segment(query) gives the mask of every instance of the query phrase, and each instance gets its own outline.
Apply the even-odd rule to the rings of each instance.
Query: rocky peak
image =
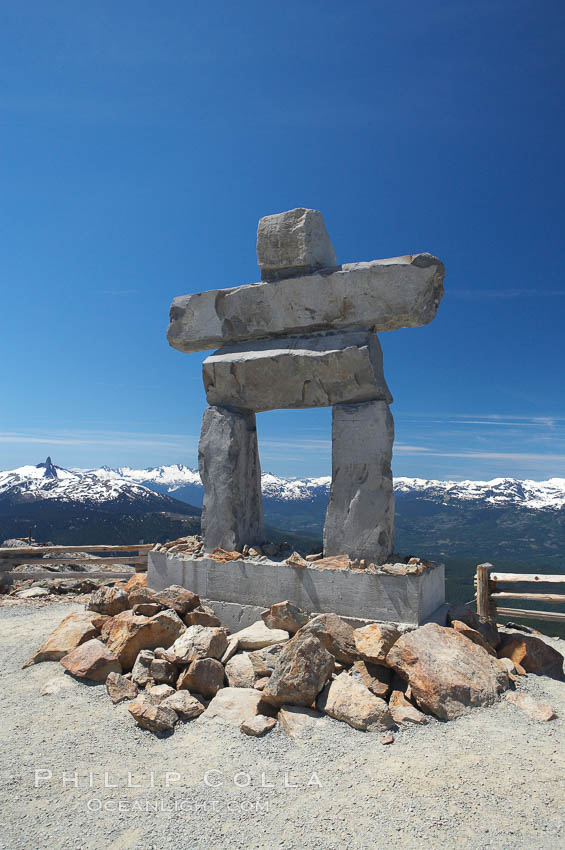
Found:
[[[45,462],[37,464],[37,469],[43,468],[45,469],[43,477],[48,478],[52,478],[56,479],[58,477],[55,465],[53,464],[50,456],[48,456]]]

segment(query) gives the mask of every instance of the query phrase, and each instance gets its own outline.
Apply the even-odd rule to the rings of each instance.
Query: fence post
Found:
[[[491,620],[489,590],[489,580],[490,572],[493,568],[493,564],[488,563],[477,565],[476,583],[477,614]]]
[[[140,556],[144,559],[144,563],[135,563],[135,569],[136,573],[140,573],[147,572],[148,568],[148,551],[142,550],[138,550],[138,556]]]

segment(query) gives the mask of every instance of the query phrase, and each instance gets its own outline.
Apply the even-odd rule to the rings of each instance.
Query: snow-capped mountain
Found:
[[[136,482],[146,484],[150,482],[160,486],[167,487],[173,492],[176,489],[187,484],[195,484],[200,485],[200,477],[198,471],[190,468],[182,464],[175,464],[166,466],[152,467],[144,469],[135,469],[128,467],[120,467],[115,470],[110,470],[125,479]]]
[[[562,572],[565,543],[565,478],[536,481],[499,478],[488,481],[442,481],[403,477],[394,480],[395,497],[396,552],[420,555],[447,562],[449,598],[465,602],[472,596],[475,565],[484,561],[519,569]],[[58,467],[48,457],[45,463],[0,472],[0,540],[31,535],[37,540],[76,544],[150,542],[169,540],[200,531],[199,507],[204,494],[198,471],[180,464],[141,469],[127,467],[81,470]],[[265,521],[270,539],[288,539],[297,550],[319,549],[329,495],[330,477],[288,478],[264,472],[262,479]]]
[[[103,467],[88,470],[68,469],[54,465],[49,456],[45,463],[24,466],[13,470],[0,471],[0,497],[8,493],[19,494],[21,500],[54,499],[73,501],[106,502],[118,499],[153,499],[156,492],[193,504],[202,504],[203,489],[198,471],[182,464],[136,469],[125,466],[114,469]],[[498,478],[487,481],[442,481],[417,478],[400,477],[394,479],[394,489],[399,500],[408,495],[442,504],[469,503],[473,502],[500,507],[516,506],[534,510],[559,510],[565,507],[565,478],[552,478],[545,481],[521,480],[510,478]],[[262,474],[263,498],[283,503],[311,502],[321,497],[328,497],[331,480],[329,476],[313,478],[287,478],[266,472]],[[186,497],[188,491],[194,495],[192,500]]]
[[[201,506],[203,501],[203,490],[198,471],[181,464],[176,464],[142,469],[135,469],[128,467],[122,467],[112,470],[104,468],[107,474],[112,474],[125,481],[142,485],[156,492],[167,495],[192,505]],[[98,474],[101,470],[92,470],[93,474]]]
[[[565,507],[565,478],[552,478],[545,481],[521,480],[510,478],[497,478],[487,481],[442,481],[417,478],[399,477],[394,480],[394,491],[400,499],[407,493],[445,504],[457,502],[479,502],[495,506],[509,506],[514,505],[534,510],[547,509],[560,509]],[[143,469],[126,467],[110,470],[106,468],[90,470],[89,475],[143,485],[158,492],[163,492],[182,500],[184,491],[188,488],[195,495],[192,504],[202,504],[202,487],[198,471],[182,464],[176,464]],[[278,476],[265,472],[262,476],[263,498],[286,502],[307,502],[324,495],[328,496],[331,480],[329,476],[313,478],[293,478]]]
[[[263,496],[270,499],[277,499],[283,501],[308,501],[320,495],[329,495],[331,480],[330,476],[315,478],[284,478],[267,473],[262,473],[262,488]]]
[[[431,500],[440,501],[446,504],[453,502],[481,502],[492,506],[507,507],[513,505],[533,510],[558,509],[565,507],[565,478],[552,478],[545,481],[521,480],[510,478],[497,478],[487,481],[464,480],[460,481],[442,481],[400,477],[395,479],[394,488],[397,495],[412,493]]]
[[[525,561],[547,567],[558,561],[565,548],[565,479],[556,478],[540,481],[499,478],[488,481],[439,481],[400,477],[394,480],[396,500],[396,547],[398,551],[411,551],[442,559],[456,555],[471,558],[477,563],[483,560]],[[287,478],[265,472],[262,477],[264,515],[268,526],[315,540],[321,539],[329,495],[330,477]],[[155,467],[150,470],[121,468],[110,473],[196,505],[202,505],[203,490],[197,470],[181,465]]]
[[[115,471],[104,468],[97,470],[70,470],[55,465],[48,457],[44,464],[28,465],[0,473],[0,540],[31,535],[38,541],[55,540],[62,543],[129,543],[141,540],[158,540],[173,539],[183,534],[197,532],[200,526],[199,509],[187,503],[128,479]]]
[[[156,540],[169,539],[198,530],[203,488],[197,471],[181,464],[140,469],[127,467],[80,470],[59,468],[48,457],[45,463],[0,472],[0,538],[26,535],[32,526],[38,539],[56,539],[65,542],[130,542],[137,539]],[[565,546],[565,478],[551,478],[546,481],[522,481],[512,478],[496,478],[491,481],[435,481],[418,478],[395,478],[394,486],[396,497],[396,548],[437,558],[466,557],[479,564],[481,560],[527,561],[545,566],[560,563]],[[330,478],[287,478],[265,472],[262,477],[265,520],[272,534],[274,529],[316,541],[321,538],[329,495]]]
[[[68,503],[72,502],[98,504],[115,502],[126,503],[149,503],[153,506],[158,502],[164,503],[171,501],[156,495],[154,491],[148,488],[105,469],[88,471],[70,470],[54,465],[49,456],[46,461],[35,466],[28,465],[12,470],[0,472],[0,499],[6,500],[9,496],[13,500],[21,503],[42,500],[55,500]]]
[[[88,470],[87,474],[106,480],[135,483],[160,493],[164,493],[195,505],[202,505],[203,489],[198,471],[182,464],[175,464],[144,469],[136,469],[129,467],[119,467],[115,469],[104,467],[97,469]],[[286,478],[263,472],[262,479],[263,498],[279,500],[285,502],[309,501],[321,495],[328,497],[331,480],[330,476],[315,478]]]

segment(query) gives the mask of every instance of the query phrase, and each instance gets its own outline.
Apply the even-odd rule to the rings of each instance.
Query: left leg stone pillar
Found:
[[[255,413],[247,410],[235,410],[219,406],[214,406],[207,409],[204,414],[198,453],[199,470],[204,488],[204,502],[202,516],[202,529],[205,548],[208,552],[217,547],[229,550],[241,550],[244,544],[260,543],[263,539],[263,515],[261,491],[261,474],[258,450]]]
[[[379,400],[356,404],[337,404],[332,410],[332,484],[324,531],[324,555],[349,555],[355,558],[363,558],[375,564],[384,563],[393,550],[394,540],[394,500],[391,463],[394,434],[394,422],[387,402]]]

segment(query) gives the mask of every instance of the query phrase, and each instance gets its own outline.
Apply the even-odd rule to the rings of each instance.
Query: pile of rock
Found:
[[[203,538],[198,535],[178,539],[164,544],[156,544],[151,551],[158,552],[165,552],[182,557],[199,558],[205,557],[221,562],[227,562],[245,559],[258,561],[275,560],[283,560],[287,564],[297,567],[314,566],[318,569],[343,569],[369,571],[377,575],[393,575],[397,576],[420,575],[435,566],[432,562],[413,556],[409,556],[380,565],[372,563],[365,559],[351,558],[346,555],[324,557],[323,553],[309,554],[305,556],[295,551],[288,555],[290,548],[287,542],[278,543],[266,542],[260,545],[251,546],[245,545],[239,550],[227,550],[217,546],[210,552],[205,551]]]
[[[22,581],[15,581],[12,586],[8,590],[8,595],[18,598],[29,599],[38,599],[46,597],[68,594],[75,594],[82,595],[91,593],[101,585],[104,580],[97,580],[85,578],[78,579],[47,579],[37,580],[29,579]]]
[[[145,576],[135,575],[122,587],[102,587],[93,594],[85,611],[67,616],[25,666],[45,660],[57,660],[74,677],[105,683],[112,702],[130,701],[129,711],[139,725],[154,732],[171,732],[177,722],[191,720],[201,715],[204,720],[218,719],[241,728],[248,735],[260,736],[278,724],[292,737],[309,730],[326,714],[364,732],[387,731],[396,726],[427,723],[431,715],[442,720],[454,720],[474,707],[492,704],[528,671],[562,678],[564,657],[534,635],[498,632],[497,627],[466,608],[451,609],[448,628],[431,623],[403,633],[393,624],[371,624],[355,628],[334,613],[310,616],[288,601],[272,605],[254,625],[230,635],[209,607],[201,604],[198,595],[176,585],[155,593],[144,584]],[[533,705],[513,695],[513,702],[543,720],[556,716],[550,707]]]
[[[287,542],[278,543],[266,542],[260,545],[252,546],[245,545],[239,550],[226,550],[216,546],[210,553],[205,551],[203,539],[199,534],[180,538],[163,544],[157,543],[151,551],[174,554],[181,557],[200,558],[205,556],[221,562],[233,561],[247,558],[261,560],[266,560],[270,558],[281,559],[291,550]]]
[[[301,567],[314,566],[318,569],[346,569],[356,571],[368,571],[378,575],[392,575],[396,576],[421,575],[429,569],[433,569],[434,563],[417,557],[409,556],[399,561],[393,561],[377,565],[365,559],[355,559],[345,555],[324,557],[322,553],[303,557],[297,552],[293,552],[291,556],[286,559],[286,563],[293,566]]]
[[[33,546],[38,545],[26,538],[9,538],[4,540],[0,544],[1,548],[29,548]]]
[[[162,544],[157,542],[151,551],[158,552],[156,551],[167,552],[182,555],[198,556],[202,554],[203,544],[202,536],[196,535],[192,535],[179,538]]]
[[[49,601],[48,597],[67,594],[82,595],[91,593],[102,584],[114,585],[114,580],[94,579],[88,577],[88,573],[94,572],[127,571],[131,569],[120,563],[114,563],[109,557],[105,564],[95,555],[85,552],[66,551],[68,552],[44,553],[41,558],[42,564],[35,563],[29,564],[24,562],[14,567],[12,572],[18,574],[11,586],[3,586],[0,592],[5,592],[10,596],[20,599],[41,600]],[[53,579],[45,577],[38,579],[26,578],[26,574],[37,574],[38,568],[54,575]],[[83,578],[65,578],[65,573],[87,573]],[[2,544],[19,542],[11,540]],[[28,546],[25,542],[20,546]]]

